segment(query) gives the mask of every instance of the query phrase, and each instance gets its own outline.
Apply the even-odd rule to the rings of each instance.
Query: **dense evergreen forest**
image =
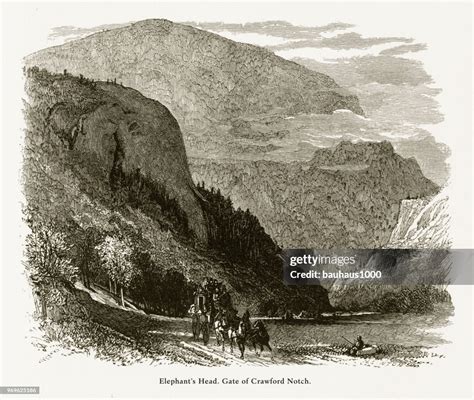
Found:
[[[246,262],[257,264],[263,267],[269,263],[278,263],[277,253],[281,250],[260,224],[258,218],[251,214],[249,210],[235,209],[230,198],[222,195],[219,189],[212,188],[206,189],[203,181],[197,184],[198,191],[204,197],[203,206],[205,212],[208,229],[209,247],[217,250],[223,253],[230,259],[235,261]]]

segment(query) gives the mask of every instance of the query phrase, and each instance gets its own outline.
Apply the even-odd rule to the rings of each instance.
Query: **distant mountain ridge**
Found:
[[[220,188],[223,194],[230,197],[236,206],[249,210],[258,217],[265,230],[284,248],[371,248],[382,247],[388,243],[391,233],[397,224],[402,200],[430,196],[438,192],[438,186],[424,177],[415,159],[406,159],[396,154],[390,142],[372,143],[360,143],[342,142],[334,148],[320,149],[315,152],[313,159],[306,163],[283,163],[267,161],[214,161],[191,158],[190,163],[193,179],[197,182],[203,181],[206,185]]]
[[[37,66],[59,74],[65,69],[76,75],[82,74],[86,77],[105,81],[111,79],[136,89],[146,96],[159,101],[166,106],[177,119],[184,134],[188,153],[205,147],[206,152],[217,141],[215,152],[219,152],[241,127],[240,121],[257,121],[273,116],[284,117],[302,113],[331,113],[338,109],[347,109],[359,114],[364,114],[357,97],[344,90],[331,78],[324,74],[312,71],[301,65],[284,59],[265,49],[248,44],[238,43],[215,34],[166,20],[159,19],[141,21],[125,27],[97,33],[82,39],[42,50],[27,57],[26,66]]]

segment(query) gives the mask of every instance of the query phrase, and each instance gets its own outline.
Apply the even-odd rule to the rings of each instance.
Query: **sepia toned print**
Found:
[[[56,354],[89,353],[118,364],[147,363],[172,363],[217,366],[223,365],[332,364],[415,367],[442,356],[435,347],[447,341],[433,329],[446,326],[454,309],[445,285],[391,285],[373,290],[370,284],[290,286],[284,284],[281,254],[284,248],[352,249],[446,249],[450,247],[447,186],[449,147],[436,141],[425,126],[443,121],[435,96],[440,93],[420,62],[405,56],[430,48],[408,37],[363,37],[352,24],[336,23],[318,27],[300,27],[281,20],[241,24],[197,22],[176,23],[162,18],[95,28],[57,27],[51,36],[67,38],[66,43],[25,56],[24,72],[26,84],[23,182],[26,201],[23,214],[31,231],[25,244],[25,265],[35,298],[39,331],[35,346],[45,351],[45,361]],[[366,258],[367,267],[379,262],[381,268],[405,265],[406,257],[394,255],[388,259]],[[330,63],[313,56],[322,52],[335,58]]]

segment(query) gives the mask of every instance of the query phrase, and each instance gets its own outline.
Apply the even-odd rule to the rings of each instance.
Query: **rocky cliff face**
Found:
[[[93,83],[80,79],[62,75],[51,75],[45,72],[32,70],[28,90],[32,101],[32,106],[43,110],[47,117],[47,129],[64,143],[72,151],[70,157],[81,155],[86,157],[94,156],[100,163],[100,173],[112,180],[117,174],[132,175],[137,173],[162,186],[171,198],[175,199],[186,215],[189,227],[202,242],[207,241],[207,232],[203,214],[189,170],[182,136],[176,120],[164,106],[156,101],[148,99],[135,90],[110,83]]]
[[[443,249],[450,247],[449,230],[449,226],[448,197],[442,192],[437,195],[427,198],[408,200],[403,200],[401,204],[399,216],[397,224],[391,235],[390,239],[386,247],[393,248]]]
[[[381,247],[388,243],[391,233],[397,224],[402,200],[418,198],[434,194],[438,189],[436,185],[424,177],[415,159],[405,159],[395,153],[390,143],[358,143],[342,142],[334,148],[317,150],[312,160],[306,163],[290,163],[239,161],[210,161],[191,158],[190,163],[194,181],[204,181],[206,185],[220,188],[224,195],[229,195],[236,207],[247,208],[258,217],[265,229],[282,247],[331,248],[370,248]]]
[[[268,140],[278,134],[267,122],[276,116],[282,118],[300,113],[330,113],[338,109],[347,109],[359,114],[363,114],[357,98],[340,87],[329,76],[312,71],[298,64],[282,59],[269,51],[255,46],[234,42],[215,34],[165,20],[145,20],[126,27],[98,33],[82,39],[40,51],[26,58],[26,64],[61,73],[65,69],[74,74],[105,81],[110,78],[136,89],[146,96],[159,101],[166,106],[177,119],[183,131],[188,152],[194,152],[222,154],[224,150],[232,151],[228,144],[233,139],[239,139],[247,131],[246,126],[261,122],[266,129],[264,133]]]

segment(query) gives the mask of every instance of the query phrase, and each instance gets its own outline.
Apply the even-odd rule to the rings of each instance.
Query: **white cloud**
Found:
[[[343,28],[345,29],[340,29],[332,31],[321,32],[320,35],[321,36],[325,38],[330,38],[346,33],[347,29],[348,28]]]
[[[287,59],[300,58],[312,59],[317,61],[326,63],[334,60],[347,59],[355,57],[372,56],[377,56],[383,50],[393,47],[395,42],[391,42],[372,46],[366,49],[342,49],[320,48],[309,47],[303,48],[290,49],[278,51],[275,54]]]

